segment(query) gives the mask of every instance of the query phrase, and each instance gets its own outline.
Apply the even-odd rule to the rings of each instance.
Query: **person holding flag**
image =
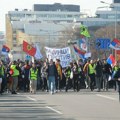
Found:
[[[109,84],[109,76],[112,75],[112,68],[110,64],[110,63],[105,60],[103,62],[103,90],[109,91],[108,90],[109,86],[108,82]]]

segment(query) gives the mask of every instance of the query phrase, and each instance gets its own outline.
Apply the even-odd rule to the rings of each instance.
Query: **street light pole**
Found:
[[[115,10],[115,38],[117,38],[117,10]]]
[[[50,36],[50,32],[48,30],[44,30],[40,29],[40,31],[45,33],[46,32],[48,36],[48,39],[47,44],[49,48],[50,46],[50,41],[51,43]]]
[[[115,10],[114,14],[115,12],[115,36],[114,36],[116,40],[117,36],[117,10],[115,9],[114,12]],[[119,99],[119,103],[120,101],[120,88],[119,79],[118,82],[118,87]],[[111,8],[115,8],[114,6],[110,4],[103,1],[100,2],[103,3],[110,5]],[[115,52],[115,60],[117,56],[116,57],[117,51],[116,49]]]
[[[114,37],[116,40],[117,36],[117,10],[115,8],[114,13],[115,18],[113,19],[115,19],[114,32]],[[99,1],[102,3],[107,4],[111,7],[109,8],[113,8],[115,7],[111,4],[107,3],[103,1]],[[115,49],[115,58],[115,60],[117,56],[116,55],[117,54]],[[113,54],[113,51],[112,52]]]
[[[117,38],[117,11],[116,9],[114,13],[115,17],[115,24],[114,33],[114,37]],[[105,1],[100,1],[101,3],[106,4],[110,6],[110,8],[114,8],[114,6],[112,4],[104,2]]]

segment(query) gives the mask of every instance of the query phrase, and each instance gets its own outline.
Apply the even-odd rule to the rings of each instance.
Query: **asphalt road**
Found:
[[[50,94],[46,92],[39,92],[35,95],[27,93],[24,93],[20,92],[19,94],[15,95],[8,94],[6,93],[1,96],[0,97],[0,120],[22,120],[20,119],[27,120],[120,120],[120,104],[119,100],[118,93],[112,90],[108,92],[91,92],[88,90],[83,90],[79,92],[77,92],[69,91],[68,93],[64,92],[60,92],[53,95]]]

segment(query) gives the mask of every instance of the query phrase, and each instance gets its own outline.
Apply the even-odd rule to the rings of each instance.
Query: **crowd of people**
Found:
[[[39,61],[35,61],[34,63],[27,61],[21,61],[19,60],[8,63],[3,62],[5,61],[0,61],[0,94],[2,94],[7,91],[11,93],[12,94],[17,94],[18,91],[29,92],[34,95],[38,89],[39,90],[49,92],[52,94],[56,93],[56,92],[64,90],[67,93],[70,89],[77,92],[81,89],[89,89],[93,92],[95,88],[99,93],[102,89],[104,91],[108,91],[108,89],[112,87],[116,90],[120,87],[118,87],[120,83],[119,84],[120,74],[120,68],[119,63],[117,63],[113,66],[112,66],[105,61],[107,60],[92,60],[90,59],[86,61],[85,62],[80,59],[76,61],[72,61],[67,67],[63,68],[62,67],[59,59],[56,59],[56,61],[46,59],[43,61],[44,60]]]

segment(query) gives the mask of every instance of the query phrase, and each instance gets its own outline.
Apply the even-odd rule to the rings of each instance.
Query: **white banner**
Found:
[[[84,57],[87,58],[91,57],[91,53],[85,53]]]
[[[58,49],[54,48],[45,47],[47,57],[49,60],[52,59],[55,61],[56,59],[60,59],[62,67],[66,67],[70,64],[71,58],[70,48],[68,47]]]

